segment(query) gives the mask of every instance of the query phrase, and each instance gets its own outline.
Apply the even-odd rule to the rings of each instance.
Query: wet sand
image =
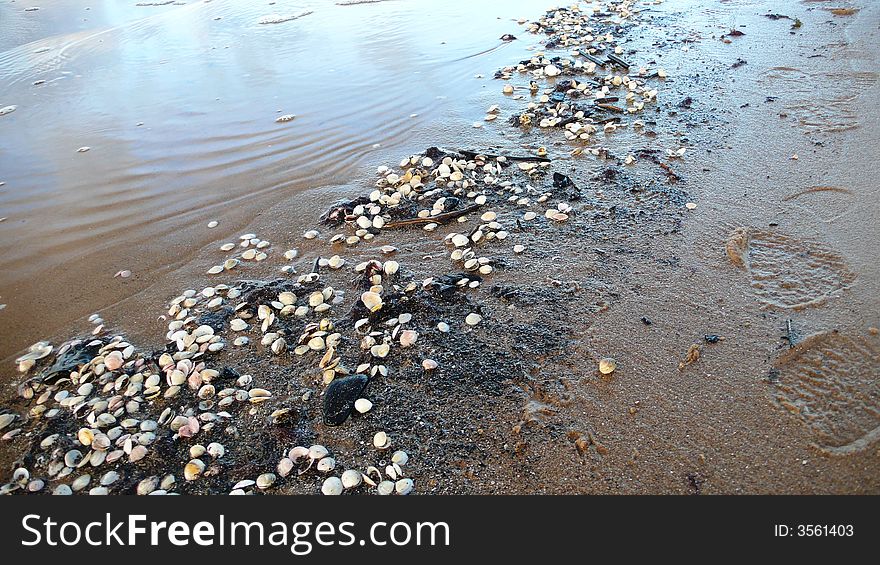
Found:
[[[483,312],[481,330],[424,345],[443,370],[426,379],[413,354],[400,357],[396,373],[371,387],[374,411],[339,428],[322,426],[315,403],[296,403],[305,390],[320,391],[295,361],[285,367],[256,352],[230,354],[229,364],[254,375],[299,414],[295,427],[268,430],[259,416],[239,424],[242,432],[269,434],[279,443],[318,441],[330,446],[338,459],[365,464],[375,458],[367,438],[382,428],[413,455],[416,492],[751,493],[878,493],[879,339],[868,329],[880,325],[878,257],[874,245],[880,199],[869,173],[878,165],[877,140],[877,8],[866,4],[855,16],[835,17],[824,3],[667,2],[642,14],[647,24],[630,32],[627,43],[639,64],[660,64],[669,74],[645,129],[657,135],[637,135],[625,128],[601,139],[611,158],[568,157],[571,145],[535,130],[524,132],[499,121],[474,130],[489,104],[500,104],[502,117],[517,111],[518,103],[500,94],[502,82],[490,80],[495,69],[527,57],[523,50],[537,39],[503,18],[492,38],[511,32],[521,39],[459,70],[463,86],[444,103],[451,114],[430,118],[394,138],[393,150],[374,160],[369,150],[338,174],[315,171],[321,189],[254,191],[254,168],[229,178],[227,162],[216,163],[216,173],[243,196],[205,205],[190,213],[171,201],[169,219],[142,222],[172,235],[161,256],[144,252],[142,260],[108,261],[99,283],[88,254],[41,290],[5,285],[7,276],[28,281],[27,270],[10,263],[0,298],[7,306],[3,344],[11,354],[39,338],[72,337],[91,329],[82,317],[95,310],[138,346],[161,348],[166,323],[155,320],[178,293],[218,282],[202,273],[217,261],[217,246],[248,231],[272,241],[274,252],[294,247],[300,250],[299,271],[307,271],[315,256],[326,253],[326,241],[304,242],[301,235],[335,199],[356,197],[372,184],[374,167],[435,145],[522,154],[545,144],[557,170],[570,175],[583,194],[570,224],[514,234],[528,249],[496,271],[467,305]],[[344,250],[350,264],[374,257],[377,245],[392,243],[401,249],[397,258],[414,280],[451,271],[437,237],[415,230],[386,234],[375,245]],[[271,470],[274,443],[264,449],[242,446],[235,478]],[[661,158],[681,146],[689,148],[683,159],[667,160],[680,179],[675,183],[648,157],[623,166],[624,155],[657,149]],[[279,277],[277,261],[247,266],[246,279]],[[98,234],[108,249],[129,249],[132,241],[116,242],[113,234],[131,231],[123,222],[118,231]],[[315,492],[315,478],[285,483],[283,492]],[[619,365],[612,377],[598,375],[598,358],[611,355]],[[63,143],[94,148],[69,159],[100,157],[98,143],[71,141],[67,132]],[[232,477],[223,476],[201,487],[225,493]],[[700,358],[679,368],[693,344],[699,344]],[[21,437],[8,443],[11,457],[27,443]],[[122,267],[136,272],[131,280],[111,278]],[[5,362],[9,382],[17,381],[11,358]],[[719,40],[734,26],[746,35]],[[288,176],[290,163],[277,163],[279,177]],[[202,156],[204,148],[185,143],[180,145]],[[22,108],[0,120],[5,129]],[[204,226],[211,218],[222,222],[211,231]],[[145,231],[146,250],[157,241]],[[767,11],[793,19],[765,18]],[[264,113],[271,130],[276,114]]]

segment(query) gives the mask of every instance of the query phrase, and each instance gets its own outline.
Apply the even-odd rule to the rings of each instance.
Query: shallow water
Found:
[[[0,218],[0,290],[6,326],[17,326],[17,332],[3,332],[0,359],[86,314],[133,294],[166,268],[181,261],[208,236],[205,226],[210,220],[251,215],[283,195],[345,180],[359,161],[406,141],[417,127],[429,127],[460,107],[460,99],[478,90],[474,73],[502,65],[521,45],[503,44],[498,37],[519,30],[512,18],[535,17],[542,7],[532,2],[390,1],[344,7],[329,1],[271,3],[242,0],[216,0],[179,5],[141,6],[128,2],[103,2],[86,9],[78,2],[2,3],[0,14],[0,106],[17,105],[17,109],[0,120]],[[260,24],[262,17],[308,14],[298,19],[275,24]],[[138,280],[113,280],[114,272],[130,268]],[[276,124],[276,117],[294,113],[294,121]]]

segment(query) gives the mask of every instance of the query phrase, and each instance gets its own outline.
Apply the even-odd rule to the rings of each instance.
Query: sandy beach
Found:
[[[880,256],[877,245],[880,191],[872,173],[880,164],[878,6],[869,2],[749,1],[585,2],[557,9],[541,2],[253,2],[214,1],[84,8],[76,2],[0,4],[0,369],[2,380],[0,479],[4,493],[181,494],[562,494],[880,494]]]

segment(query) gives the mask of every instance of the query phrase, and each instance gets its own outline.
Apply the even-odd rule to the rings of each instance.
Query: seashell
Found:
[[[308,457],[312,460],[319,460],[327,456],[330,452],[324,446],[320,445],[314,445],[309,448],[308,453]]]
[[[600,359],[598,367],[600,373],[604,375],[608,375],[613,373],[616,368],[616,363],[615,359],[608,357]]]
[[[205,468],[205,464],[199,459],[192,459],[184,468],[184,476],[187,481],[192,481],[196,479],[204,472]]]
[[[278,473],[282,477],[286,477],[290,474],[294,467],[294,463],[289,457],[283,457],[279,462],[277,466]]]
[[[337,477],[328,477],[323,483],[321,489],[322,494],[329,496],[341,495],[344,489],[342,481]]]
[[[65,453],[64,460],[65,465],[72,468],[77,466],[82,459],[83,455],[81,451],[73,449]]]
[[[364,398],[360,398],[355,401],[354,406],[359,413],[364,414],[370,411],[373,406],[372,402]]]
[[[283,338],[279,338],[273,342],[271,346],[271,349],[274,354],[279,355],[287,350],[287,342]]]
[[[471,313],[466,316],[465,321],[466,325],[474,326],[478,324],[482,321],[482,316],[476,313]]]
[[[385,431],[379,431],[374,435],[373,442],[374,447],[378,449],[384,449],[388,448],[390,444],[389,439]]]
[[[350,469],[345,471],[342,475],[341,480],[344,489],[348,489],[355,488],[360,485],[363,481],[363,477],[361,473],[355,470]]]
[[[191,446],[189,450],[189,454],[192,459],[198,458],[205,454],[206,449],[203,445],[199,444],[194,444],[196,445]]]
[[[411,330],[403,330],[400,334],[399,340],[402,347],[408,347],[415,343],[419,335],[417,331]]]
[[[259,489],[263,490],[268,488],[272,486],[276,480],[276,476],[272,473],[265,473],[260,475],[259,475],[256,481],[256,485]]]
[[[412,479],[406,478],[397,481],[394,486],[397,494],[402,495],[406,495],[412,492],[414,485]]]
[[[148,450],[145,446],[141,445],[137,445],[132,448],[129,454],[129,462],[133,463],[138,461],[144,458],[147,454]]]
[[[265,389],[259,388],[255,388],[248,391],[248,396],[252,402],[255,401],[261,401],[269,398],[273,395],[271,392]]]
[[[296,116],[293,114],[286,114],[276,118],[275,121],[277,123],[282,123],[289,122],[295,119]]]
[[[104,362],[105,367],[109,370],[113,371],[119,369],[123,365],[124,361],[122,353],[118,351],[113,351],[105,357]]]
[[[116,482],[119,478],[119,474],[115,471],[110,470],[101,477],[100,482],[101,486],[108,486]]]
[[[331,457],[324,457],[318,461],[316,467],[319,472],[329,472],[335,469],[336,463],[335,459]]]
[[[383,343],[381,344],[375,345],[370,348],[370,353],[375,357],[379,358],[383,358],[387,356],[390,351],[390,345],[387,343]]]
[[[74,480],[71,484],[71,489],[75,492],[79,491],[85,488],[90,484],[91,480],[91,475],[81,475]]]
[[[427,371],[433,370],[437,368],[439,364],[435,361],[431,359],[425,359],[422,363],[423,369]]]
[[[407,463],[409,458],[407,452],[400,450],[394,452],[391,458],[392,463],[401,466],[405,466]]]
[[[63,496],[66,495],[72,495],[73,493],[71,487],[65,484],[58,484],[51,494]]]
[[[366,291],[361,296],[361,300],[366,307],[372,312],[375,312],[382,308],[383,303],[380,295],[376,293],[371,291]]]
[[[377,494],[384,496],[391,495],[395,490],[395,483],[387,480],[383,480],[378,484],[377,489]]]
[[[211,442],[207,447],[207,452],[212,458],[217,459],[222,458],[225,454],[225,448],[222,444],[215,442]]]
[[[399,270],[400,266],[397,261],[386,261],[383,266],[383,271],[388,275],[392,275],[396,274]]]
[[[288,458],[295,464],[299,463],[299,461],[306,457],[309,457],[311,451],[307,448],[302,446],[298,446],[291,449],[288,454]]]
[[[80,443],[85,446],[90,446],[94,438],[94,432],[90,429],[86,428],[82,428],[77,432],[77,437]]]
[[[139,482],[136,489],[137,494],[142,496],[147,495],[155,491],[159,484],[159,478],[156,476],[152,476],[144,479]]]
[[[28,470],[24,467],[16,468],[13,474],[13,482],[23,483],[27,482],[30,478],[30,474]]]
[[[470,242],[469,238],[462,234],[456,234],[452,236],[451,241],[455,247],[462,247],[467,246]]]

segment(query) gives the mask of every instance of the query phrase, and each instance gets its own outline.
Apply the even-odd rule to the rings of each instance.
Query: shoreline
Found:
[[[587,137],[614,146],[595,161],[574,161],[556,129],[548,136],[535,126],[576,95],[573,88],[556,89],[566,79],[565,66],[538,59],[535,76],[513,70],[488,84],[496,99],[479,131],[511,118],[526,102],[538,100],[530,128],[488,152],[527,160],[502,160],[458,153],[463,147],[424,151],[379,171],[359,189],[365,198],[332,207],[335,194],[322,192],[320,205],[298,214],[315,220],[307,229],[252,229],[255,237],[230,241],[240,254],[202,253],[214,266],[234,257],[251,280],[234,284],[225,273],[208,277],[210,291],[186,293],[172,303],[163,325],[187,310],[168,330],[166,356],[200,343],[195,355],[168,360],[160,349],[127,351],[110,379],[103,356],[91,351],[92,382],[104,386],[105,396],[136,388],[130,397],[144,399],[130,412],[124,398],[93,413],[122,412],[84,435],[120,445],[99,449],[91,487],[110,469],[120,475],[107,486],[114,494],[142,489],[194,493],[256,492],[313,493],[338,487],[310,463],[332,458],[332,477],[349,468],[363,473],[355,493],[389,488],[363,486],[364,477],[393,477],[398,493],[541,492],[877,492],[878,453],[872,443],[878,358],[876,299],[862,293],[877,281],[826,237],[797,235],[785,221],[736,223],[749,191],[722,210],[699,185],[712,175],[692,153],[715,155],[734,140],[691,124],[724,130],[728,119],[709,109],[709,98],[667,99],[645,118],[626,116],[619,138],[599,120]],[[83,442],[57,388],[31,395],[60,404],[58,424],[32,413],[31,428],[3,443],[5,451],[23,453],[29,480],[46,480],[45,471]],[[322,401],[332,383],[365,372],[371,411],[330,427]],[[737,65],[719,72],[640,80],[635,92],[651,92],[648,81],[670,86],[670,98],[740,71]],[[440,218],[471,202],[480,209],[436,226],[383,229],[425,211]],[[845,396],[845,411],[803,387],[804,379],[820,380],[824,391]],[[855,302],[867,307],[851,327],[828,322]],[[295,245],[294,275],[277,274],[279,256]],[[344,224],[317,226],[317,208],[337,210]],[[248,345],[233,345],[241,335],[229,326],[246,312]],[[587,89],[616,87],[622,64]],[[144,433],[151,434],[142,458],[124,464]],[[286,451],[315,444],[330,450],[320,457]],[[804,469],[797,477],[775,477],[794,460]],[[621,153],[620,138],[639,140],[638,128],[653,133]],[[753,477],[735,466],[738,453],[758,469]],[[600,359],[616,358],[616,369],[607,376],[598,370]],[[223,456],[203,455],[197,446],[223,445]],[[36,447],[57,424],[61,436],[45,447]],[[118,418],[128,415],[137,421],[112,433]],[[111,350],[116,329],[97,334]],[[640,59],[639,50],[614,54],[624,61]],[[386,432],[391,444],[374,446],[377,432]],[[176,476],[175,487],[157,488],[170,473]],[[253,259],[241,258],[240,241],[255,253]],[[847,197],[848,190],[804,193]],[[850,364],[841,369],[829,361],[843,355]],[[337,196],[356,197],[358,191],[343,186]],[[545,144],[552,163],[536,160]],[[312,228],[320,230],[316,239],[299,239]],[[5,426],[4,434],[21,422],[21,414]],[[210,343],[225,343],[221,351],[207,352]],[[530,98],[528,78],[540,83]],[[399,248],[383,257],[384,244]],[[508,82],[521,88],[504,95]],[[770,449],[774,462],[759,457]],[[254,261],[264,248],[267,261]],[[679,283],[686,274],[694,286]]]

